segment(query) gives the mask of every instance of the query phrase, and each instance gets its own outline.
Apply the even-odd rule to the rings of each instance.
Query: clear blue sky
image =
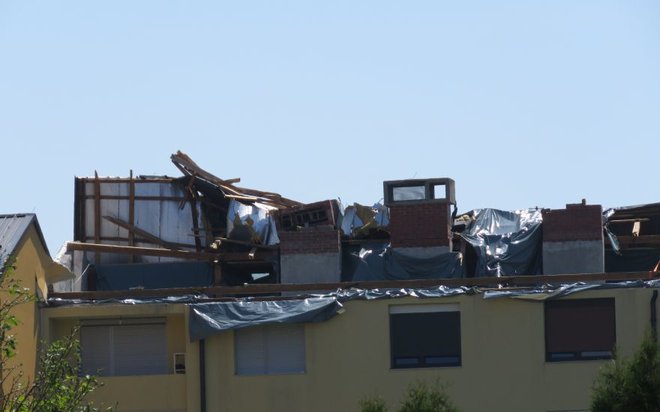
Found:
[[[203,167],[223,178],[241,177],[243,186],[272,191],[305,202],[341,197],[343,201],[370,204],[382,198],[382,180],[418,177],[451,177],[456,180],[459,211],[488,207],[510,210],[531,207],[558,207],[584,199],[610,207],[660,201],[659,173],[660,135],[660,3],[656,1],[483,1],[461,2],[437,1],[17,1],[0,0],[0,150],[3,172],[0,213],[36,212],[52,254],[73,234],[73,176],[126,176],[130,173],[180,175],[168,156],[180,148]]]

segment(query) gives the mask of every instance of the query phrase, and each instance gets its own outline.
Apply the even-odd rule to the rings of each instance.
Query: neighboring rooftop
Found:
[[[14,253],[23,236],[31,224],[34,223],[38,234],[43,245],[48,253],[46,243],[40,228],[35,214],[31,213],[25,214],[10,214],[0,215],[0,267],[6,261],[7,257]]]
[[[163,176],[98,177],[75,178],[74,242],[68,242],[68,266],[79,278],[68,286],[57,286],[56,292],[112,297],[131,296],[172,296],[202,291],[219,297],[234,294],[271,295],[281,293],[289,294],[351,287],[370,288],[384,287],[477,286],[501,287],[561,282],[630,280],[654,277],[660,260],[660,204],[608,209],[585,203],[569,204],[563,209],[535,209],[512,211],[481,209],[457,214],[454,181],[449,178],[412,179],[383,182],[385,204],[343,206],[335,199],[304,204],[275,193],[239,187],[240,178],[222,179],[204,170],[185,154],[177,151],[170,159],[184,175],[178,178]]]

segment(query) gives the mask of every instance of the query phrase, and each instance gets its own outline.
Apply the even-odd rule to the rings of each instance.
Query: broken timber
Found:
[[[239,252],[221,252],[217,253],[180,250],[173,250],[161,248],[155,248],[128,246],[111,245],[91,243],[75,242],[67,242],[67,251],[79,250],[97,253],[106,253],[148,256],[169,257],[193,260],[234,261],[242,261],[265,260],[273,256],[273,252],[269,251],[257,251],[252,258],[248,252],[241,253]]]

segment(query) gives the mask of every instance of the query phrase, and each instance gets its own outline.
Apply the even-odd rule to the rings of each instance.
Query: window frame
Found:
[[[462,367],[462,353],[461,312],[459,303],[448,303],[446,304],[405,305],[393,305],[389,307],[390,363],[390,370],[404,369],[433,368]],[[417,342],[427,341],[440,339],[445,340],[445,336],[449,336],[448,341],[440,345],[441,349],[434,353],[427,348],[417,347],[419,353],[414,355],[406,353],[406,337]],[[455,329],[443,332],[444,337],[438,333],[441,328],[435,329],[428,327],[423,327],[410,334],[411,325],[405,325],[414,317],[418,317],[415,322],[419,323],[432,322],[448,322],[447,326]],[[405,363],[406,358],[414,363]],[[404,318],[408,318],[408,322],[402,322]],[[400,336],[402,332],[404,337]]]
[[[547,300],[544,304],[545,361],[549,363],[581,361],[605,360],[613,359],[616,342],[616,302],[614,297],[598,298],[563,299]],[[562,318],[571,320],[564,326],[566,330],[561,330],[561,336],[553,336],[561,326],[556,322],[561,322]],[[607,343],[598,343],[596,347],[589,347],[596,338],[611,340]],[[560,312],[567,310],[580,310],[584,313],[573,313],[570,317]],[[593,328],[604,324],[605,329],[598,330],[594,335]],[[598,319],[588,315],[598,311]],[[569,350],[552,350],[562,346]],[[611,345],[611,347],[608,351],[605,347]],[[554,316],[560,319],[550,319]]]
[[[456,205],[455,196],[455,184],[453,180],[449,178],[434,178],[432,179],[413,179],[390,181],[383,181],[384,203],[388,207],[395,204],[425,203],[432,202],[444,202]],[[424,198],[403,199],[395,200],[395,189],[405,189],[407,188],[422,188],[424,193]]]
[[[107,377],[142,376],[165,375],[170,374],[169,357],[169,347],[167,339],[167,325],[166,318],[121,318],[81,319],[80,324],[80,334],[81,372]],[[122,351],[123,344],[129,341],[122,334],[131,330],[144,331],[149,327],[157,327],[154,331],[161,340],[158,348],[151,347],[146,351],[154,357],[149,361],[158,361],[145,371],[140,367],[125,369],[126,365],[130,365],[131,355]],[[92,340],[100,335],[90,335],[91,341],[86,342],[85,333],[97,328],[107,332],[108,340],[100,342]],[[107,368],[100,367],[95,370],[90,369],[95,365],[86,365],[86,359],[96,362],[107,363]],[[84,353],[91,348],[90,358]]]

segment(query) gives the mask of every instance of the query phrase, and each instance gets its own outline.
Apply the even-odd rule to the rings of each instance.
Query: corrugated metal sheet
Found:
[[[180,209],[181,199],[185,198],[185,194],[181,187],[173,182],[153,181],[134,181],[135,188],[134,211],[134,226],[169,243],[180,245],[193,249],[195,248],[194,227],[190,203],[186,201]],[[100,243],[112,245],[128,245],[129,231],[103,218],[103,216],[111,216],[129,223],[130,200],[129,199],[130,182],[106,181],[100,178],[98,183],[100,190]],[[95,182],[86,181],[84,206],[85,228],[84,234],[86,242],[95,242]],[[131,263],[131,255],[113,254],[100,254],[98,264]],[[134,262],[153,263],[180,260],[172,258],[147,256],[136,256]],[[134,246],[160,247],[160,245],[139,240]],[[203,228],[201,207],[197,204],[198,227]],[[93,254],[88,254],[88,259],[93,260]],[[202,244],[206,246],[206,240],[202,238]]]
[[[16,214],[12,215],[0,215],[0,265],[3,265],[8,256],[15,252],[15,250],[23,235],[29,227],[33,220],[36,221],[36,214]]]

